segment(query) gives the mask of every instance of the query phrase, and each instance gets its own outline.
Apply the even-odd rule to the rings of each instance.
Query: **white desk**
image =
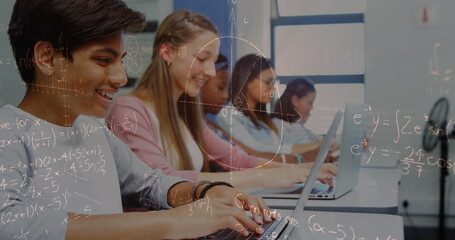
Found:
[[[359,174],[359,180],[357,186],[351,191],[345,195],[335,200],[308,200],[306,204],[306,209],[311,210],[323,211],[346,212],[378,213],[389,214],[397,214],[398,210],[398,182],[401,178],[401,169],[367,168],[361,168]],[[299,194],[258,194],[263,197],[270,208],[283,209],[293,209],[296,204]]]
[[[303,217],[299,217],[298,222],[290,221],[296,226],[291,234],[289,239],[309,239],[324,240],[328,239],[347,240],[357,240],[361,239],[368,240],[404,240],[403,222],[402,217],[393,215],[377,214],[350,213],[336,212],[326,212],[308,211],[304,210]],[[292,210],[279,210],[281,217],[285,219],[292,214]]]

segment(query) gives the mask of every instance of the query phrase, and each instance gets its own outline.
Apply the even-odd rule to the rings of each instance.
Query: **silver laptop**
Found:
[[[335,164],[338,165],[338,176],[334,180],[334,186],[323,191],[316,192],[314,191],[317,185],[313,186],[313,191],[310,195],[310,199],[335,199],[340,197],[352,190],[357,185],[363,149],[363,141],[365,134],[365,114],[366,104],[361,104],[347,103],[345,107],[339,154],[338,159]]]
[[[310,195],[310,199],[325,199],[329,200],[339,198],[353,189],[357,183],[361,164],[360,164],[363,148],[363,140],[365,133],[365,113],[366,105],[362,104],[347,103],[345,106],[343,124],[341,132],[338,136],[341,136],[340,143],[340,149],[338,155],[338,161],[335,163],[338,167],[338,176],[334,178],[334,186],[330,188],[328,184],[323,184],[318,181],[314,184]],[[296,184],[291,187],[280,189],[251,189],[248,193],[261,196],[265,198],[280,198],[293,199],[298,198],[304,184]]]
[[[332,142],[335,136],[342,117],[342,112],[338,111],[335,116],[322,144],[320,150],[311,170],[304,187],[303,188],[297,203],[292,213],[291,217],[285,219],[303,219],[303,212],[305,205],[305,203],[308,198],[312,188],[311,187],[314,183],[329,151]],[[247,238],[240,235],[235,231],[229,229],[225,229],[215,234],[200,239],[271,239],[285,239],[292,238],[292,232],[295,226],[289,221],[285,221],[282,219],[277,219],[271,223],[267,223],[267,226],[262,226],[265,231],[262,235],[251,233]]]

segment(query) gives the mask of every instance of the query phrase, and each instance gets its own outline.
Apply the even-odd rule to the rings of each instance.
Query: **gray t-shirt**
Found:
[[[130,149],[113,135],[99,120],[86,116],[79,116],[72,127],[64,127],[52,124],[10,105],[0,108],[0,239],[65,239],[68,213],[81,214],[81,218],[87,215],[114,214],[122,212],[122,205],[134,207],[143,206],[152,209],[168,208],[167,195],[169,188],[184,179],[165,175],[159,170],[153,170],[137,159]]]

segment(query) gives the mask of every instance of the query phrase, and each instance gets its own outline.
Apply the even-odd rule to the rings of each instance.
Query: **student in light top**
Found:
[[[0,138],[8,141],[8,145],[0,147],[0,239],[176,239],[201,237],[224,228],[230,228],[247,235],[246,228],[262,233],[259,223],[271,220],[269,210],[262,199],[245,194],[221,182],[196,184],[183,179],[166,175],[160,170],[151,169],[136,157],[132,151],[94,118],[104,116],[112,100],[111,96],[127,81],[122,64],[125,48],[123,44],[124,31],[133,28],[140,29],[144,21],[143,15],[130,9],[122,1],[114,0],[92,1],[70,0],[16,0],[8,30],[10,40],[21,76],[27,85],[27,91],[21,103],[16,107],[9,105],[0,108],[0,123],[11,123],[11,127],[0,131]],[[142,206],[156,210],[176,207],[171,210],[122,214],[122,206]],[[254,222],[238,206],[253,210]]]
[[[312,143],[322,140],[323,136],[315,134],[309,129],[304,126],[310,116],[310,113],[313,109],[313,105],[316,98],[316,90],[312,82],[303,78],[297,78],[288,83],[285,90],[275,105],[275,108],[272,114],[273,120],[276,126],[284,125],[283,136],[283,144],[303,144]],[[340,147],[334,143],[331,147],[331,152],[335,151]],[[335,160],[329,153],[328,160],[332,161]],[[313,152],[315,154],[310,158],[314,159],[318,153]]]
[[[218,114],[216,118],[216,123],[232,138],[256,151],[271,152],[281,154],[284,162],[285,155],[293,154],[297,156],[318,150],[323,140],[314,143],[297,145],[291,144],[284,144],[282,140],[282,132],[283,126],[275,126],[272,120],[270,113],[265,107],[272,99],[274,92],[275,80],[275,76],[272,65],[269,60],[260,55],[250,54],[238,60],[233,71],[231,88],[229,94],[229,103]]]
[[[251,155],[262,157],[268,159],[272,159],[278,162],[282,162],[283,160],[279,154],[271,152],[267,152],[257,151],[253,149],[233,138],[228,138],[229,134],[224,131],[215,121],[214,117],[222,110],[228,98],[228,87],[230,82],[228,70],[228,61],[226,57],[220,54],[216,64],[216,76],[207,81],[201,89],[201,100],[203,104],[203,110],[206,116],[207,125],[222,138],[231,142],[231,144],[239,146],[246,152]],[[287,163],[301,163],[302,157],[297,154],[286,154],[285,159]]]
[[[315,142],[321,140],[323,136],[314,134],[311,130],[307,129],[304,125],[310,116],[310,113],[313,109],[313,105],[316,98],[316,90],[313,83],[309,82],[307,79],[299,78],[289,82],[287,85],[285,90],[275,105],[275,108],[272,114],[273,120],[277,126],[281,124],[280,119],[290,123],[283,136],[283,142],[286,144],[302,144]]]
[[[201,115],[201,108],[198,96],[201,88],[208,79],[215,76],[215,63],[217,59],[220,44],[218,31],[212,23],[204,16],[187,10],[179,10],[166,17],[158,28],[154,41],[152,61],[137,87],[129,94],[116,98],[108,113],[107,124],[116,136],[122,140],[148,165],[154,168],[161,168],[166,174],[178,176],[193,180],[219,180],[228,182],[237,187],[244,189],[263,187],[269,188],[290,186],[295,183],[305,181],[309,171],[309,165],[291,168],[250,169],[260,167],[281,166],[281,164],[270,163],[265,159],[249,156],[238,148],[233,148],[225,141],[220,138],[206,125]],[[209,173],[209,161],[217,161],[218,165],[226,170],[233,170],[252,169],[228,173]],[[333,166],[328,166],[320,176],[321,181],[331,181],[331,173],[336,174]]]

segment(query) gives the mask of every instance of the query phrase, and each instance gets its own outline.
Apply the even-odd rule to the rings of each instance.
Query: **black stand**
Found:
[[[440,169],[440,191],[439,214],[439,222],[438,235],[440,240],[445,240],[445,187],[446,177],[448,174],[447,166],[448,160],[448,138],[454,134],[449,135],[446,131],[443,132],[445,133],[440,136],[441,144],[440,155],[441,153],[441,160],[442,158],[444,162],[442,165]],[[442,126],[446,126],[447,124],[445,120]]]

